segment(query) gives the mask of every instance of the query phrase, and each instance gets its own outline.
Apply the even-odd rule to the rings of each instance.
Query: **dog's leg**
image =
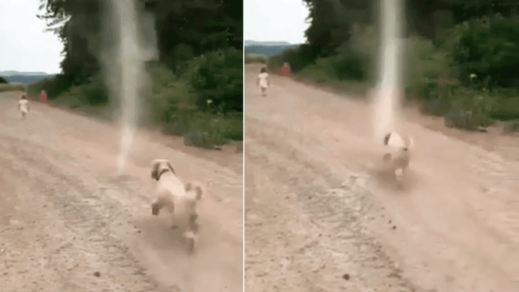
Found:
[[[197,238],[197,234],[199,230],[199,225],[197,221],[198,215],[196,214],[192,214],[189,219],[188,226],[187,230],[185,231],[184,236],[186,239],[188,246],[188,251],[191,255],[192,254],[194,253],[196,238]]]
[[[395,171],[396,182],[399,188],[403,189],[404,185],[403,177],[405,170],[404,168],[397,168]]]
[[[164,206],[165,208],[165,203],[163,199],[159,198],[153,202],[151,206],[152,206],[152,215],[154,216],[158,216],[160,211]]]

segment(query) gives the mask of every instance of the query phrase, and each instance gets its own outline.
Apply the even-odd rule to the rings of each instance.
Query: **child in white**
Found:
[[[265,96],[266,94],[267,87],[268,87],[270,83],[269,84],[268,78],[269,74],[266,72],[266,68],[262,68],[259,75],[258,76],[258,84],[261,88],[262,95]]]
[[[29,101],[27,99],[25,94],[23,94],[20,101],[19,102],[18,108],[22,115],[22,119],[26,119],[25,118],[29,110],[29,104],[28,106]]]

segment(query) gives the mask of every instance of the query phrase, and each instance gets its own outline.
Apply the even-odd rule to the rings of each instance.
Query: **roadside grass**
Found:
[[[27,87],[25,84],[17,83],[11,83],[9,84],[0,84],[0,94],[1,92],[16,91],[22,91],[26,92],[27,91]]]
[[[268,57],[268,56],[260,54],[249,53],[245,52],[245,64],[256,63],[267,64],[269,58]]]

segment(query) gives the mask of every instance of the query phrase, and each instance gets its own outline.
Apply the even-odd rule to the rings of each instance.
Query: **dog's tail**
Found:
[[[196,199],[199,200],[203,197],[201,196],[206,196],[207,192],[207,189],[212,185],[214,181],[213,179],[210,179],[203,183],[196,181],[189,182],[185,184],[185,190],[188,192],[193,190],[196,194]]]

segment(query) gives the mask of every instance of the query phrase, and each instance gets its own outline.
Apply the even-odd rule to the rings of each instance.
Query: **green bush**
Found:
[[[449,112],[445,115],[445,124],[450,127],[453,126],[469,130],[475,130],[481,127],[486,127],[492,124],[491,114],[497,104],[496,97],[492,96],[487,92],[483,92],[460,87],[454,94],[455,98],[451,100]]]
[[[148,113],[148,121],[155,126],[159,126],[164,134],[179,136],[184,136],[185,144],[210,149],[226,143],[231,140],[243,140],[243,117],[241,113],[237,112],[229,112],[225,113],[219,112],[217,108],[211,108],[211,105],[205,105],[206,111],[202,111],[196,104],[197,99],[196,92],[189,83],[176,76],[165,66],[159,63],[157,64],[148,64],[148,71],[153,82],[152,90],[152,95],[146,99],[146,106]]]
[[[495,119],[502,120],[514,120],[519,119],[519,98],[516,96],[519,96],[519,93],[516,92],[515,96],[511,98],[501,91],[494,90],[495,94],[501,98],[491,113],[491,117]]]
[[[203,110],[224,113],[236,111],[237,112],[243,112],[243,56],[242,52],[231,48],[232,49],[214,51],[195,58],[192,62],[192,67],[186,75],[193,89],[196,105]]]
[[[55,102],[66,106],[70,108],[78,108],[86,106],[89,107],[97,107],[105,105],[108,103],[109,99],[108,91],[101,80],[100,76],[95,76],[87,83],[80,85],[75,85],[70,87],[69,90],[63,93],[57,97],[55,97]]]
[[[406,91],[410,93],[406,97],[412,99],[418,98],[427,101],[432,101],[439,105],[442,101],[449,100],[452,96],[452,90],[460,84],[457,81],[458,76],[456,71],[448,54],[434,47],[433,42],[417,37],[412,37],[407,40],[406,64]]]
[[[505,133],[515,133],[519,132],[519,120],[516,120],[512,121],[507,121],[505,124],[503,131]]]
[[[191,116],[187,133],[184,136],[184,140],[187,145],[192,145],[205,148],[213,148],[216,146],[220,146],[232,140],[243,141],[243,119],[242,115],[235,114],[233,115],[213,114],[201,112],[198,112]]]
[[[471,78],[471,74],[475,74],[477,79],[481,81],[486,81],[488,87],[493,85],[504,86],[518,86],[519,74],[519,53],[519,21],[515,18],[505,18],[496,16],[494,17],[485,17],[477,19],[472,19],[456,26],[449,30],[442,46],[445,51],[453,58],[454,65],[459,67],[462,73],[461,77],[465,85],[469,85]]]

